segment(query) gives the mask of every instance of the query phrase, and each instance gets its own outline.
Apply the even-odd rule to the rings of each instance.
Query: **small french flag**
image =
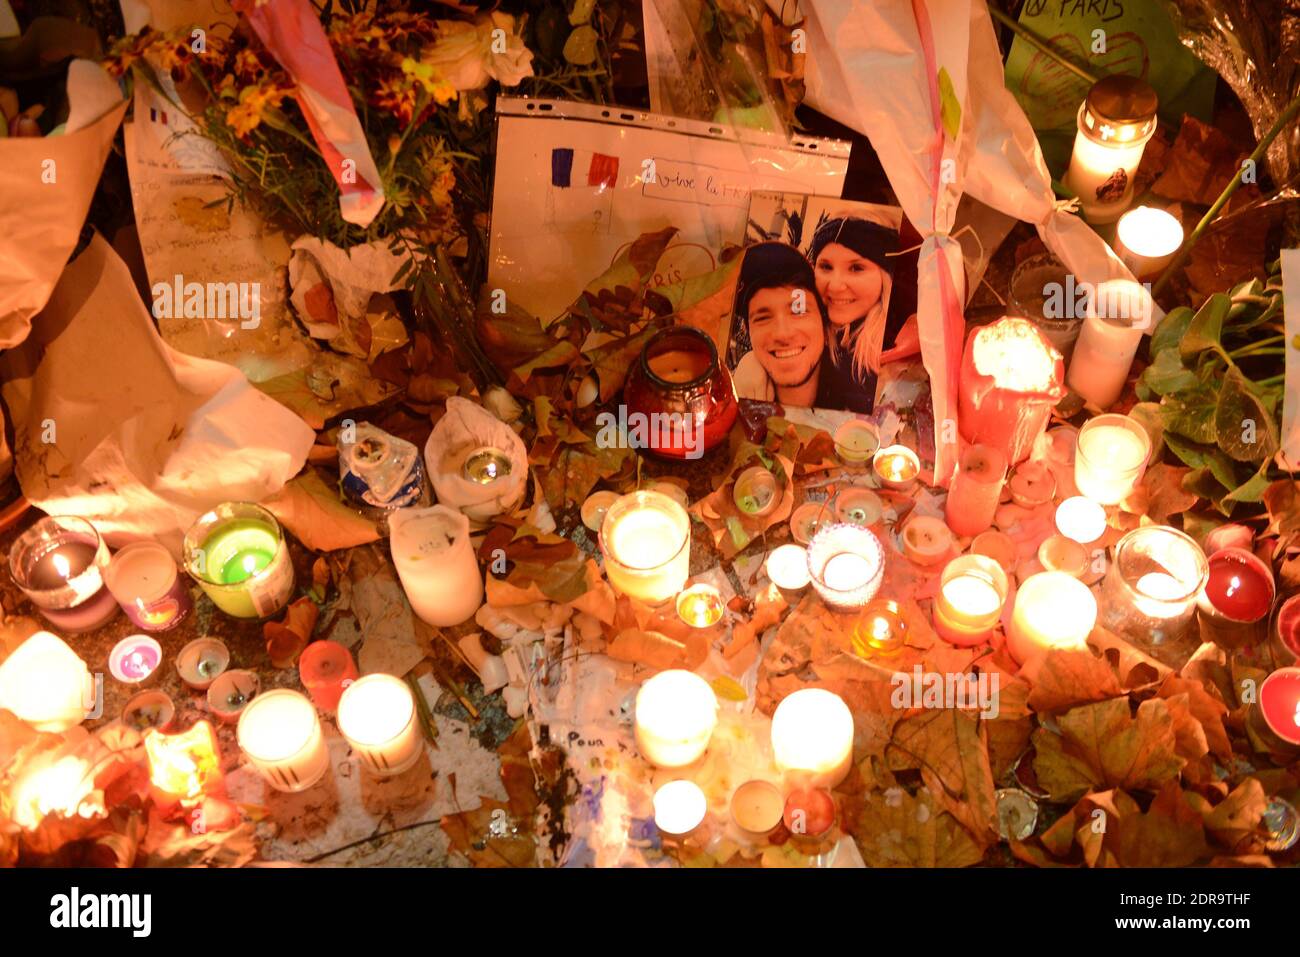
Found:
[[[150,107],[150,121],[167,125],[167,116],[166,112]]]
[[[560,188],[569,188],[573,186],[573,173],[576,167],[581,177],[583,169],[586,171],[586,185],[590,187],[616,187],[618,178],[619,162],[618,157],[585,150],[574,150],[570,148],[556,148],[551,151],[551,185]]]

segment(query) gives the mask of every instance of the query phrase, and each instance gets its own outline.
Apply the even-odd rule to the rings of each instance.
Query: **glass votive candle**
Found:
[[[856,468],[865,468],[880,447],[879,431],[875,423],[861,418],[851,418],[840,425],[832,435],[837,458],[844,464]]]
[[[375,776],[383,778],[398,775],[412,767],[423,753],[423,742],[412,692],[406,682],[392,675],[374,672],[349,684],[339,699],[337,717],[338,728],[364,767]]]
[[[1195,614],[1197,597],[1206,582],[1208,571],[1207,561],[1199,546],[1187,535],[1170,527],[1152,525],[1134,529],[1120,539],[1100,590],[1101,625],[1128,639],[1157,646],[1176,641],[1186,634]]]
[[[689,576],[690,542],[690,518],[681,505],[663,493],[641,490],[623,496],[607,510],[599,537],[606,574],[611,584],[623,594],[651,605],[661,604],[675,597],[683,588]]]
[[[1117,505],[1131,493],[1144,474],[1151,451],[1150,437],[1143,426],[1129,416],[1111,413],[1097,416],[1089,420],[1080,430],[1075,457],[1075,482],[1080,494],[1102,505]]]
[[[733,486],[733,500],[737,508],[743,513],[751,517],[762,517],[773,511],[781,501],[781,489],[775,474],[768,469],[761,466],[752,466],[741,472]]]
[[[657,829],[666,837],[681,839],[689,836],[703,824],[708,810],[707,798],[698,785],[688,780],[675,780],[665,784],[656,791],[653,797],[654,816]]]
[[[880,542],[870,530],[860,526],[838,523],[824,526],[817,531],[807,549],[809,575],[814,588],[827,606],[835,610],[855,611],[861,608],[875,596],[883,579],[884,557]]]
[[[1293,754],[1300,748],[1300,668],[1288,667],[1278,669],[1269,674],[1259,686],[1257,700],[1248,711],[1247,720],[1272,751]]]
[[[220,609],[235,618],[265,618],[275,614],[287,603],[294,587],[294,573],[284,537],[274,515],[255,503],[223,503],[200,517],[186,534],[183,547],[186,570]]]
[[[1097,602],[1091,591],[1080,581],[1064,572],[1050,571],[1032,575],[1024,581],[1016,595],[1011,619],[1007,631],[1007,649],[1016,662],[1022,665],[1039,656],[1053,650],[1083,650],[1097,620]]]
[[[647,761],[660,768],[679,768],[695,763],[706,751],[717,721],[717,697],[709,683],[695,673],[679,669],[661,671],[643,683],[635,698],[634,735],[638,750]]]
[[[788,781],[803,787],[833,787],[843,781],[851,768],[854,725],[852,715],[842,698],[832,692],[817,688],[805,688],[788,695],[779,703],[773,715],[771,729],[771,740],[775,762]]]
[[[894,445],[877,450],[872,459],[872,471],[878,483],[883,487],[898,491],[907,491],[915,484],[920,472],[920,457],[912,450],[902,445]]]
[[[952,645],[971,646],[988,640],[999,622],[1009,591],[1009,581],[1005,572],[995,560],[981,555],[968,554],[957,558],[948,563],[941,576],[939,590],[934,603],[934,622],[937,633]]]
[[[691,628],[706,629],[716,626],[725,615],[725,604],[718,589],[706,583],[697,583],[680,592],[676,600],[676,608],[679,618]]]
[[[851,642],[853,649],[861,657],[887,657],[899,652],[907,640],[908,626],[902,614],[901,607],[896,600],[877,597],[866,603],[854,624]]]
[[[197,691],[204,691],[229,667],[230,653],[225,644],[218,639],[210,637],[202,637],[187,643],[181,650],[176,659],[176,669],[183,683],[188,687]]]
[[[836,494],[833,503],[836,520],[843,523],[869,527],[880,521],[883,515],[883,504],[878,496],[869,489],[855,486],[851,486],[842,490]]]
[[[1125,213],[1117,222],[1115,252],[1138,280],[1156,276],[1170,263],[1183,243],[1184,231],[1178,219],[1165,210],[1153,207],[1139,206]]]
[[[1203,640],[1213,641],[1223,647],[1238,648],[1254,644],[1264,639],[1277,590],[1270,567],[1248,549],[1228,546],[1208,556],[1208,575],[1198,599],[1200,632]]]
[[[109,672],[115,680],[124,684],[141,685],[155,674],[162,659],[162,649],[157,641],[145,635],[131,635],[118,642],[110,652],[108,660]]]
[[[1028,257],[1017,265],[1011,275],[1008,312],[1026,318],[1038,326],[1047,340],[1067,359],[1079,334],[1082,317],[1074,314],[1074,309],[1066,306],[1066,298],[1058,291],[1071,288],[1068,268],[1049,251]]]
[[[186,579],[182,578],[170,552],[160,543],[148,541],[130,543],[113,554],[104,575],[107,587],[128,618],[134,625],[147,631],[164,631],[173,627],[185,618],[193,606]]]
[[[300,679],[308,691],[314,704],[322,711],[335,711],[346,686],[358,679],[358,670],[348,649],[336,641],[320,640],[311,643],[304,649],[299,658]]]
[[[315,785],[330,767],[329,753],[315,708],[306,696],[290,689],[277,689],[258,696],[244,710],[237,725],[237,738],[240,749],[271,787],[286,792],[302,791]]]
[[[104,584],[104,572],[110,560],[109,550],[91,523],[75,516],[49,516],[36,522],[13,542],[9,555],[10,571],[14,581],[50,623],[64,633],[78,634],[93,630],[108,622],[117,613],[117,603]]]

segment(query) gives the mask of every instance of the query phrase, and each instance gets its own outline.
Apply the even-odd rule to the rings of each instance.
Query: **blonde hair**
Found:
[[[832,325],[828,331],[827,342],[831,361],[839,368],[846,359],[851,359],[851,370],[856,377],[864,377],[867,373],[878,374],[892,286],[892,277],[887,270],[881,269],[881,293],[878,300],[868,313],[855,336],[852,331],[854,323],[849,323],[837,330]]]

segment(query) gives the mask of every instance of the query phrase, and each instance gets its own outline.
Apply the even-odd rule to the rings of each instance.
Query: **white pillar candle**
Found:
[[[685,837],[701,825],[707,813],[707,799],[703,791],[693,782],[686,780],[669,781],[654,793],[653,802],[656,827],[664,834],[673,837]]]
[[[1119,220],[1117,226],[1116,252],[1137,279],[1155,276],[1167,266],[1182,245],[1185,232],[1177,219],[1166,211],[1152,207],[1141,206],[1125,213]]]
[[[1081,494],[1101,505],[1116,505],[1131,493],[1144,473],[1151,450],[1150,437],[1142,426],[1130,417],[1116,414],[1106,414],[1089,420],[1080,430],[1075,459],[1075,482]]]
[[[1158,100],[1155,90],[1143,80],[1123,74],[1113,74],[1092,86],[1078,113],[1076,138],[1065,182],[1078,195],[1085,218],[1094,223],[1112,223],[1127,208],[1133,197],[1133,180],[1146,144],[1155,131]]]
[[[701,757],[707,748],[717,721],[717,698],[711,686],[702,678],[689,671],[675,669],[661,672],[644,682],[638,692],[635,703],[634,732],[638,750],[644,758],[658,767],[677,768],[691,764]]]
[[[1055,522],[1058,532],[1067,538],[1084,545],[1094,542],[1104,534],[1107,525],[1105,510],[1100,504],[1084,496],[1074,496],[1064,500],[1058,507],[1055,514]]]
[[[851,712],[839,696],[823,689],[805,688],[788,695],[778,705],[772,719],[771,738],[774,756],[778,769],[784,773],[789,781],[803,787],[833,787],[843,781],[851,768],[854,724]]]
[[[425,622],[438,628],[460,624],[473,616],[482,603],[484,592],[483,578],[469,536],[469,520],[464,514],[440,504],[429,508],[397,509],[389,518],[391,553],[405,592],[413,610]]]
[[[41,731],[60,733],[82,722],[95,704],[95,685],[85,662],[61,639],[49,632],[38,631],[26,640],[0,664],[0,708],[6,709]]]
[[[1144,332],[1150,329],[1154,306],[1149,294],[1141,285],[1129,280],[1111,280],[1097,285],[1088,300],[1086,316],[1073,353],[1066,378],[1068,387],[1096,408],[1105,409],[1114,404],[1122,392]]]
[[[1049,571],[1030,576],[1021,586],[1016,596],[1012,618],[1007,633],[1007,649],[1020,665],[1050,650],[1082,649],[1096,622],[1097,604],[1092,592],[1081,581],[1062,571]]]
[[[380,778],[399,774],[410,768],[424,751],[412,692],[405,682],[391,675],[375,672],[349,684],[340,697],[337,712],[337,722],[339,729],[365,767]]]
[[[273,788],[288,792],[303,791],[317,783],[329,767],[329,753],[315,708],[306,696],[290,689],[277,689],[254,698],[243,711],[237,726],[237,741],[242,752]]]
[[[611,584],[622,593],[649,604],[660,604],[674,598],[684,586],[689,575],[690,543],[690,519],[678,502],[659,492],[642,490],[623,496],[608,509],[601,529],[600,538],[606,574]]]

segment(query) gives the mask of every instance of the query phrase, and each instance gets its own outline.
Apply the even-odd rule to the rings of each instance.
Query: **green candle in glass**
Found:
[[[275,613],[287,602],[293,587],[293,571],[278,524],[268,511],[250,503],[225,503],[200,518],[185,537],[186,568],[217,606],[230,615],[243,618],[266,617]]]

